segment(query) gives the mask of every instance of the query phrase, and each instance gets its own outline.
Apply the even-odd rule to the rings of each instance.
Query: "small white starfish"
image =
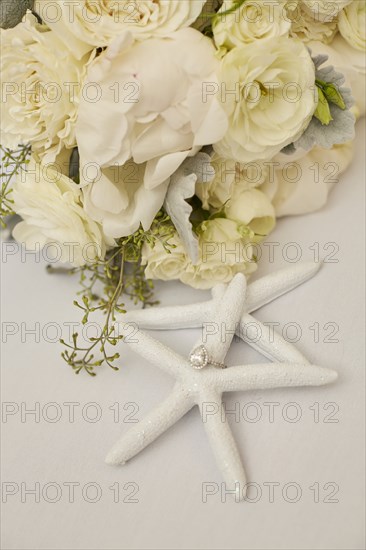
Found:
[[[216,288],[213,300],[205,303],[207,309],[197,309],[197,305],[170,309],[169,317],[178,312],[185,312],[185,326],[199,326],[204,318],[216,322],[218,327],[225,327],[225,339],[220,330],[211,335],[209,339],[203,343],[201,339],[194,348],[197,353],[202,345],[209,356],[208,364],[199,369],[194,368],[194,358],[186,359],[140,330],[137,335],[137,341],[128,341],[127,345],[153,364],[176,378],[176,383],[170,395],[116,443],[106,458],[108,464],[123,464],[137,454],[175,423],[194,406],[198,405],[218,466],[228,487],[235,489],[237,499],[244,498],[243,489],[246,482],[245,474],[235,442],[226,419],[222,420],[222,393],[228,391],[240,391],[270,388],[321,385],[334,381],[338,374],[332,370],[310,365],[302,355],[294,352],[295,348],[280,338],[273,344],[265,339],[264,347],[268,356],[283,362],[246,365],[220,369],[210,366],[214,362],[223,363],[244,310],[251,311],[299,284],[300,270],[295,277],[292,269],[292,277],[283,285],[277,277],[277,285],[268,288],[266,283],[276,281],[274,276],[252,284],[246,294],[246,279],[239,273],[226,288]],[[162,318],[161,313],[167,314],[167,308],[157,308],[152,312],[159,325]],[[127,336],[130,332],[130,324],[119,323],[118,330]],[[308,265],[306,278],[302,269],[302,282],[310,277]],[[178,314],[180,326],[184,319]],[[269,346],[275,346],[275,350],[270,353]],[[213,415],[208,411],[217,411]]]

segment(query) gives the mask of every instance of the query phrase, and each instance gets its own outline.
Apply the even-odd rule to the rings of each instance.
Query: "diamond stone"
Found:
[[[194,349],[191,353],[189,357],[190,362],[192,367],[196,369],[201,369],[207,366],[208,362],[208,353],[206,349],[203,345],[200,345],[200,346]]]

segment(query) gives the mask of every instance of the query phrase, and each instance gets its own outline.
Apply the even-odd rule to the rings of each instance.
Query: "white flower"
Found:
[[[289,4],[288,10],[288,16],[292,23],[290,34],[292,36],[296,36],[303,41],[307,42],[311,40],[318,40],[329,44],[333,39],[337,31],[337,17],[333,18],[334,19],[324,21],[319,18],[317,14],[305,8],[304,3],[299,3],[296,10],[291,10],[290,8],[291,4]]]
[[[214,41],[219,50],[222,55],[236,46],[240,46],[244,44],[248,44],[256,40],[288,35],[291,26],[291,22],[283,16],[283,2],[274,0],[270,2],[263,0],[247,0],[240,7],[235,10],[235,4],[237,4],[237,0],[227,0],[223,4],[217,15],[214,19],[213,26]]]
[[[268,181],[262,188],[272,201],[276,212],[276,216],[298,215],[312,212],[321,208],[326,204],[329,192],[338,181],[340,174],[346,170],[353,158],[353,141],[340,145],[336,145],[331,149],[325,149],[316,147],[308,153],[295,159],[282,154],[273,160],[273,179]]]
[[[261,240],[271,232],[275,225],[275,212],[273,207],[267,196],[261,190],[255,189],[248,189],[241,183],[234,185],[232,195],[224,209],[226,216],[231,220],[235,220],[241,227],[246,228],[248,234],[253,241]],[[251,232],[255,232],[253,236]]]
[[[340,32],[347,42],[353,47],[365,53],[366,47],[366,0],[356,0],[344,8],[339,15],[338,26]]]
[[[196,185],[196,195],[200,198],[203,208],[207,210],[211,207],[219,209],[231,198],[235,184],[240,184],[242,188],[249,189],[262,185],[267,179],[267,173],[268,169],[262,162],[254,162],[242,164],[233,160],[220,157],[217,153],[213,153],[210,165],[214,168],[215,176],[210,182],[202,182],[198,181]]]
[[[103,258],[106,250],[106,243],[100,226],[89,218],[83,208],[81,191],[75,183],[52,166],[38,163],[32,158],[27,171],[19,174],[13,191],[14,209],[23,219],[14,229],[13,234],[16,240],[25,244],[28,249],[35,250],[51,245],[50,250],[57,260],[79,266]]]
[[[170,248],[170,253],[168,253],[161,242],[156,242],[154,248],[147,244],[143,245],[142,258],[142,264],[146,265],[145,272],[146,279],[154,279],[166,281],[179,279],[189,264],[188,256],[177,234],[174,237],[169,240],[169,244],[174,246],[176,248]]]
[[[21,144],[31,143],[34,152],[44,155],[44,161],[52,162],[63,147],[70,148],[75,147],[75,124],[77,113],[78,97],[87,59],[77,61],[70,50],[46,27],[38,24],[36,19],[29,11],[23,22],[11,29],[1,30],[2,51],[0,68],[2,84],[1,115],[1,144],[12,149]]]
[[[146,188],[153,189],[167,180],[187,157],[195,155],[204,145],[214,143],[223,137],[227,128],[227,118],[219,101],[214,95],[205,93],[205,87],[218,87],[216,73],[218,62],[215,57],[213,43],[195,29],[182,29],[165,38],[153,38],[147,41],[133,43],[131,33],[124,33],[90,65],[86,86],[90,85],[99,91],[100,100],[93,103],[83,98],[80,103],[77,127],[77,139],[82,162],[96,162],[104,169],[116,164],[123,165],[131,158],[138,164],[147,162],[144,180]]]
[[[314,56],[321,54],[327,55],[329,59],[327,63],[334,66],[336,70],[343,74],[346,79],[345,86],[351,88],[353,97],[355,101],[355,105],[351,109],[357,118],[366,114],[366,58],[364,53],[351,47],[339,33],[330,45],[326,45],[320,42],[309,42],[308,46],[311,50]]]
[[[187,284],[195,288],[204,289],[208,289],[220,283],[227,283],[231,281],[235,274],[239,272],[249,274],[255,271],[257,267],[255,259],[255,253],[249,235],[243,235],[239,224],[230,219],[224,218],[215,218],[202,223],[199,229],[200,261],[197,265],[188,264],[185,269],[181,274],[180,279],[183,283]]]
[[[219,283],[229,283],[234,275],[239,272],[249,275],[256,270],[256,254],[258,250],[256,246],[273,228],[275,223],[273,206],[266,195],[256,189],[246,189],[244,184],[235,186],[233,200],[229,202],[223,210],[224,217],[216,217],[203,222],[198,228],[200,257],[196,266],[192,264],[182,243],[177,234],[169,242],[177,247],[171,250],[171,254],[167,254],[162,244],[157,243],[153,249],[146,244],[143,248],[143,264],[146,264],[146,278],[165,280],[179,280],[195,288],[208,289]]]
[[[48,25],[75,51],[76,55],[81,56],[95,47],[104,47],[109,45],[114,39],[127,30],[131,32],[137,40],[160,36],[166,36],[179,29],[190,26],[201,13],[205,0],[131,0],[80,0],[67,2],[63,0],[56,0],[52,2],[48,0],[36,0],[35,10]]]
[[[222,83],[221,97],[229,120],[229,128],[224,138],[213,147],[219,155],[244,163],[253,161],[270,159],[284,147],[300,137],[308,125],[316,108],[315,79],[315,70],[309,52],[300,41],[284,37],[277,37],[234,48],[223,58],[220,72]]]
[[[249,274],[256,270],[257,266],[254,255],[254,248],[246,241],[238,230],[238,226],[234,221],[222,218],[218,218],[203,223],[200,232],[200,259],[197,265],[191,263],[181,241],[177,234],[168,242],[175,245],[168,254],[161,243],[156,243],[153,249],[148,245],[144,245],[142,263],[146,265],[145,274],[147,278],[161,280],[179,280],[186,284],[199,289],[209,289],[219,283],[229,283],[237,272]]]
[[[86,212],[103,226],[104,233],[110,237],[118,238],[132,234],[142,225],[145,230],[149,229],[153,220],[163,204],[169,182],[169,179],[157,186],[151,189],[144,184],[145,163],[138,165],[130,160],[122,166],[113,166],[99,171],[93,162],[90,166],[82,165],[82,172],[94,174],[94,181],[83,187],[84,205]]]
[[[309,13],[314,15],[318,20],[323,21],[330,21],[338,16],[340,12],[344,7],[353,2],[354,0],[301,0],[304,7]],[[356,2],[360,0],[355,0]]]

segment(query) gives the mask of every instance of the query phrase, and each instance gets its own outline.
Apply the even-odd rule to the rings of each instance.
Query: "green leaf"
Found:
[[[318,87],[318,103],[316,111],[314,112],[314,116],[320,121],[322,125],[328,125],[333,119],[331,115],[329,105],[326,97],[320,87]]]
[[[325,95],[327,99],[327,100],[336,105],[343,110],[345,110],[346,106],[342,96],[338,89],[336,85],[331,83],[327,83],[322,89],[322,90]]]

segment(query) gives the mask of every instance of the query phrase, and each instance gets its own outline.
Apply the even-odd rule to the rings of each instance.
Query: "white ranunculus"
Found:
[[[104,47],[109,45],[114,39],[127,30],[131,32],[137,40],[165,36],[179,29],[190,26],[201,13],[205,0],[80,0],[74,1],[56,0],[50,3],[49,0],[35,0],[35,10],[48,25],[66,42],[72,46],[77,55],[81,56],[95,47]]]
[[[203,208],[207,210],[211,207],[217,209],[221,209],[224,205],[232,196],[234,186],[238,184],[245,189],[250,189],[254,187],[258,187],[266,181],[268,168],[262,162],[254,162],[243,164],[230,159],[221,158],[217,153],[213,153],[210,165],[214,168],[215,174],[214,178],[208,182],[197,182],[196,187],[196,195],[200,198]]]
[[[234,48],[223,58],[220,73],[222,83],[221,94],[222,103],[229,118],[229,128],[224,138],[213,146],[218,155],[244,163],[253,161],[270,159],[284,147],[299,138],[309,124],[317,104],[315,89],[315,70],[309,52],[302,42],[285,37],[277,37]]]
[[[346,41],[353,47],[365,53],[366,47],[366,0],[355,0],[344,8],[339,15],[338,26],[340,32]]]
[[[298,5],[296,10],[290,10],[291,3],[290,5],[289,3],[288,16],[292,23],[290,35],[297,37],[303,41],[307,42],[313,40],[318,40],[325,43],[330,43],[333,39],[337,31],[337,17],[328,21],[322,21],[317,15],[317,14],[305,8],[303,3],[301,1]]]
[[[326,204],[329,192],[338,181],[340,174],[346,170],[353,158],[353,143],[349,142],[341,145],[336,145],[331,149],[325,149],[317,147],[295,160],[288,156],[281,154],[273,160],[273,178],[266,183],[262,188],[272,201],[277,216],[297,215],[309,213],[320,209]]]
[[[309,42],[308,46],[311,50],[313,55],[323,54],[328,56],[328,63],[334,66],[336,70],[343,74],[346,79],[345,86],[351,88],[353,97],[355,101],[355,105],[351,109],[357,117],[365,115],[366,111],[366,58],[364,53],[350,46],[339,33],[331,44],[326,45],[320,42]]]
[[[302,0],[302,3],[305,9],[316,18],[321,21],[330,21],[337,17],[342,9],[349,4],[354,1],[360,1],[358,0]]]
[[[177,31],[166,38],[155,38],[141,42],[133,42],[131,33],[124,33],[91,64],[79,110],[76,134],[82,163],[95,162],[103,169],[116,165],[123,165],[131,158],[138,164],[146,163],[144,185],[149,189],[153,189],[167,180],[187,157],[195,155],[203,146],[221,140],[227,129],[227,118],[219,100],[214,94],[205,93],[205,87],[210,90],[218,88],[216,72],[219,63],[215,57],[215,52],[211,41],[192,28]],[[94,103],[87,100],[85,94],[89,85],[99,93],[100,100]]]
[[[31,143],[33,151],[43,156],[45,161],[52,162],[63,147],[70,148],[75,147],[75,125],[79,93],[88,57],[78,61],[59,39],[44,26],[40,25],[29,11],[23,21],[14,28],[0,31],[2,50],[0,64],[2,87],[1,110],[1,145],[14,149],[20,144]]]
[[[89,218],[83,207],[82,200],[82,194],[77,184],[50,165],[39,164],[32,158],[27,171],[19,174],[13,191],[14,209],[23,219],[14,229],[13,234],[16,240],[22,243],[31,250],[37,250],[49,246],[51,253],[47,252],[47,258],[52,253],[58,261],[69,263],[75,266],[80,266],[104,257],[107,244],[112,245],[112,241],[106,242],[103,235],[101,226]]]
[[[90,176],[94,175],[94,181],[83,187],[84,204],[86,212],[96,221],[102,225],[104,233],[110,237],[118,238],[130,235],[139,229],[140,225],[147,231],[150,227],[155,217],[163,204],[169,182],[169,179],[157,186],[151,189],[143,183],[146,164],[137,165],[131,160],[121,166],[114,166],[98,171],[93,162],[90,166],[82,165],[82,171],[85,175],[89,172]]]
[[[287,35],[291,27],[291,23],[288,19],[284,17],[284,9],[283,2],[274,0],[270,2],[263,0],[247,0],[238,8],[234,10],[237,0],[226,0],[223,4],[217,15],[214,19],[213,26],[214,41],[222,56],[234,47],[250,43],[257,40]]]

